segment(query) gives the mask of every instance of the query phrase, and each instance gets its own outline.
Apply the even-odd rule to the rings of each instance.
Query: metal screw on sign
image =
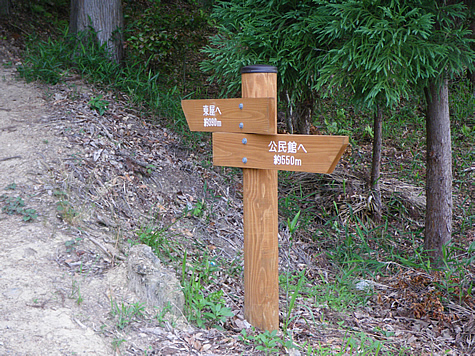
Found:
[[[277,67],[262,65],[256,65],[242,68],[242,98],[228,99],[182,100],[182,107],[191,131],[213,131],[213,165],[218,166],[243,167],[244,272],[244,315],[248,322],[255,327],[271,331],[279,328],[278,242],[278,203],[277,184],[278,170],[284,170],[323,173],[332,173],[338,161],[347,147],[349,140],[347,136],[277,135]],[[209,110],[211,106],[218,108],[212,117]]]

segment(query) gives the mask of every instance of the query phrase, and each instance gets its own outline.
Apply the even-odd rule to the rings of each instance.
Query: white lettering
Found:
[[[204,127],[221,127],[222,124],[223,123],[215,118],[204,118],[203,125],[204,123]]]
[[[216,116],[217,114],[217,113],[221,115],[221,111],[220,111],[219,107],[218,107],[214,105],[203,105],[203,116]]]
[[[275,141],[271,141],[268,146],[269,148],[270,146],[269,151],[270,152],[277,152],[277,145]]]
[[[284,165],[297,166],[301,166],[302,164],[302,160],[300,159],[296,159],[294,156],[290,155],[274,155],[273,161],[274,159],[274,165]]]
[[[285,152],[283,153],[287,152],[287,142],[285,141],[279,141],[278,144],[278,152]]]
[[[294,141],[290,141],[289,143],[288,141],[287,152],[290,153],[297,153],[297,143]]]

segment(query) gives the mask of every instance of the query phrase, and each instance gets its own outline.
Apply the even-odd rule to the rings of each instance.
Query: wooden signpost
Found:
[[[191,131],[213,131],[213,164],[219,166],[243,167],[244,237],[244,278],[245,292],[244,311],[245,317],[251,325],[266,330],[277,330],[279,326],[278,245],[278,170],[301,171],[319,173],[331,173],[348,145],[348,136],[285,135],[277,134],[277,67],[258,65],[242,68],[242,98],[230,99],[182,100],[182,107]]]

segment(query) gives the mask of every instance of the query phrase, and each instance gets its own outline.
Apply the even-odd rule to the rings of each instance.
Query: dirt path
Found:
[[[57,219],[55,202],[52,196],[53,189],[50,165],[57,163],[62,154],[64,142],[48,128],[48,110],[40,90],[33,85],[28,85],[13,78],[14,69],[1,66],[0,71],[0,186],[4,210],[0,217],[0,355],[70,355],[75,354],[106,355],[111,353],[110,346],[96,334],[101,325],[84,323],[91,306],[104,301],[94,288],[97,283],[94,277],[86,279],[69,275],[55,261],[64,250],[66,242],[76,238],[66,226]],[[37,222],[23,222],[24,214],[14,213],[14,209],[20,198],[24,203],[24,209],[35,209],[38,215]],[[85,302],[78,305],[78,298],[82,298]]]
[[[146,305],[139,319],[129,312],[141,302],[127,287],[126,268],[127,240],[134,235],[143,220],[157,210],[164,222],[168,222],[201,199],[204,189],[199,169],[191,169],[190,157],[185,157],[170,134],[159,128],[151,132],[145,122],[122,110],[122,104],[110,104],[108,118],[98,116],[86,103],[94,96],[93,89],[80,81],[57,87],[28,84],[17,78],[15,67],[0,65],[0,355],[108,355],[181,354],[206,355],[235,353],[236,340],[216,330],[200,330],[186,324],[174,325],[156,318],[158,311]],[[231,245],[240,247],[243,241],[233,240],[242,227],[231,218],[228,209],[233,203],[228,189],[214,208],[212,213],[228,215],[212,226],[222,235],[206,233],[211,227],[199,225],[199,221],[183,219],[174,224],[173,230],[191,241],[201,240],[213,246]],[[208,190],[221,189],[213,185],[213,172],[206,172]],[[235,252],[228,247],[226,253],[229,258]],[[114,149],[119,140],[121,149]]]

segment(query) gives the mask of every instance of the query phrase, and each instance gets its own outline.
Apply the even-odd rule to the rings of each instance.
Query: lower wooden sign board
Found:
[[[182,108],[191,131],[222,132],[253,133],[273,134],[277,132],[276,129],[275,98],[234,98],[232,99],[216,99],[182,100],[181,102]]]
[[[217,166],[224,166],[261,169],[273,169],[291,171],[298,171],[318,173],[332,173],[340,158],[348,145],[349,141],[348,136],[294,135],[281,134],[273,135],[263,135],[217,132],[213,132],[213,164]]]

